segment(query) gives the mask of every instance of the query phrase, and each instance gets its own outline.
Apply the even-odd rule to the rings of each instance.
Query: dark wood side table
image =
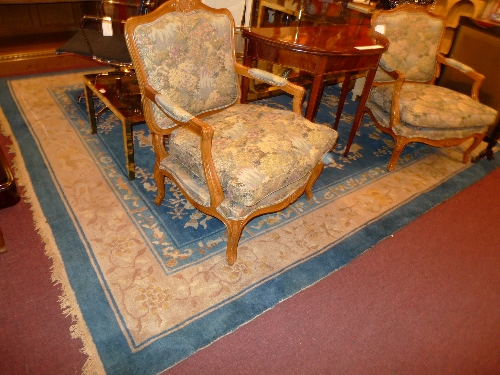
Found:
[[[95,108],[93,100],[95,96],[104,103],[104,105],[116,115],[122,124],[127,173],[128,180],[135,180],[135,169],[133,139],[133,126],[145,121],[142,111],[141,99],[136,77],[134,75],[126,76],[109,73],[95,74],[84,75],[83,80],[85,87],[84,91],[92,134],[97,134],[97,129]]]
[[[298,68],[309,73],[313,76],[305,117],[313,122],[319,106],[324,86],[324,80],[327,75],[335,74],[344,75],[344,79],[335,120],[333,127],[337,128],[340,118],[352,75],[362,72],[368,72],[362,94],[353,123],[353,129],[357,128],[362,116],[362,109],[367,99],[376,71],[382,53],[386,51],[389,43],[386,37],[381,34],[374,32],[368,25],[357,25],[341,24],[324,26],[308,26],[244,29],[245,46],[243,64],[250,67],[253,60],[258,59],[292,68]],[[249,84],[248,78],[242,78],[242,101],[245,102],[248,94]]]

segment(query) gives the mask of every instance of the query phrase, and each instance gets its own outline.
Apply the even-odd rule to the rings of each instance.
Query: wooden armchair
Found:
[[[389,134],[394,138],[394,148],[387,170],[393,170],[404,147],[411,142],[420,142],[439,147],[449,147],[473,139],[472,143],[463,156],[463,162],[467,163],[471,152],[480,144],[490,125],[495,122],[497,111],[478,102],[478,92],[484,77],[469,67],[457,61],[439,54],[439,48],[444,29],[444,22],[442,18],[428,12],[424,7],[416,5],[402,5],[392,10],[375,12],[372,18],[372,28],[386,35],[390,42],[388,50],[382,56],[373,87],[364,109],[382,132]],[[434,85],[440,71],[441,64],[454,68],[474,80],[470,97],[446,88]],[[353,129],[347,146],[349,146],[357,129]]]
[[[154,175],[158,190],[156,204],[160,206],[165,194],[165,176],[176,184],[190,203],[201,211],[222,221],[228,229],[227,262],[231,265],[236,261],[238,244],[243,228],[252,218],[266,213],[278,211],[289,205],[305,192],[309,199],[312,195],[312,188],[323,167],[322,157],[332,149],[337,139],[337,133],[329,127],[312,123],[301,115],[304,89],[269,73],[245,67],[236,62],[234,43],[234,21],[228,9],[214,9],[202,4],[200,0],[171,0],[147,15],[130,18],[125,25],[126,39],[140,86],[146,122],[152,134],[156,159]],[[293,96],[293,111],[279,110],[253,104],[239,104],[240,90],[238,75],[254,78],[276,85]]]

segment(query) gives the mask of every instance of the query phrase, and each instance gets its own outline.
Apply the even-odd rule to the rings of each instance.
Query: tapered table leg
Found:
[[[340,119],[343,109],[343,108],[349,89],[350,82],[352,74],[350,73],[346,73],[342,85],[340,97],[338,103],[338,107],[337,109],[336,116],[333,128],[335,130],[337,130]]]
[[[373,82],[376,73],[377,67],[375,67],[368,72],[360,101],[358,106],[349,137],[344,153],[344,157],[348,155],[349,151],[356,133],[360,126],[363,114],[364,114],[364,108],[370,92]]]

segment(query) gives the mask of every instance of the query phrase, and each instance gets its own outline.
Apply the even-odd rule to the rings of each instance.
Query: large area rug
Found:
[[[392,148],[392,139],[380,133],[366,116],[347,159],[342,154],[356,107],[349,97],[340,126],[339,144],[326,159],[326,166],[315,186],[313,199],[308,201],[303,197],[285,211],[256,218],[245,229],[239,248],[239,258],[232,268],[225,263],[226,232],[220,221],[201,214],[190,205],[172,184],[168,184],[166,198],[160,208],[153,205],[156,189],[152,174],[154,157],[146,125],[135,126],[136,180],[126,179],[122,132],[119,121],[109,112],[98,123],[99,135],[91,135],[84,101],[78,103],[77,98],[82,91],[82,71],[47,76],[0,80],[0,124],[3,132],[13,138],[16,155],[16,173],[32,205],[37,227],[45,242],[47,255],[53,259],[54,280],[62,284],[64,293],[60,300],[65,313],[74,316],[73,335],[82,340],[89,358],[82,373],[156,375],[340,268],[418,216],[481,178],[499,165],[499,158],[466,165],[460,163],[462,148],[437,149],[421,145],[408,146],[395,171],[388,173],[386,167]],[[317,120],[321,123],[333,123],[339,88],[331,85],[325,90]],[[290,107],[290,99],[285,95],[259,102],[281,108]]]

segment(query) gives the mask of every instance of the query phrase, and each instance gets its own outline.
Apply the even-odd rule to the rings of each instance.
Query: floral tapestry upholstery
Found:
[[[310,173],[299,180],[274,192],[263,199],[253,206],[246,206],[231,200],[226,197],[221,204],[217,207],[217,211],[230,220],[242,220],[257,210],[261,208],[267,207],[280,202],[290,196],[306,183],[310,175]],[[179,161],[175,158],[169,156],[161,161],[160,167],[164,170],[172,174],[184,191],[199,204],[205,206],[209,206],[210,202],[210,197],[208,188],[204,180],[196,176]]]
[[[305,182],[311,171],[337,140],[337,133],[332,129],[324,125],[312,123],[296,113],[252,104],[237,104],[221,112],[207,117],[203,120],[213,127],[212,154],[216,170],[221,182],[226,198],[240,205],[248,207],[254,206],[275,192],[285,187],[292,187],[299,181]],[[183,127],[173,131],[169,144],[169,158],[173,158],[199,179],[204,180],[204,174],[198,136]]]
[[[239,95],[237,79],[234,70],[231,24],[229,18],[225,15],[215,15],[200,11],[195,11],[188,13],[175,12],[166,14],[154,22],[138,26],[135,31],[133,37],[147,73],[148,82],[153,88],[190,113],[196,115],[215,109],[224,108],[235,103]],[[156,122],[162,128],[168,128],[174,125],[157,106],[153,105],[153,111]]]
[[[484,133],[495,120],[497,111],[472,99],[465,95],[443,87],[432,85],[403,83],[400,93],[400,117],[402,124],[395,125],[392,129],[395,133],[409,138],[414,137],[423,137],[431,139],[462,138],[474,133]],[[385,85],[372,88],[369,99],[366,104],[380,123],[385,127],[389,126],[391,104],[394,85]]]
[[[388,49],[382,56],[380,63],[381,66],[391,68],[388,70],[398,70],[405,74],[407,81],[426,82],[433,78],[436,61],[435,56],[437,55],[442,34],[444,29],[444,25],[442,20],[433,18],[425,14],[419,13],[402,12],[398,14],[380,14],[376,20],[376,25],[383,25],[385,29],[384,34],[390,41]],[[394,80],[379,68],[375,77],[376,82],[390,81]]]

